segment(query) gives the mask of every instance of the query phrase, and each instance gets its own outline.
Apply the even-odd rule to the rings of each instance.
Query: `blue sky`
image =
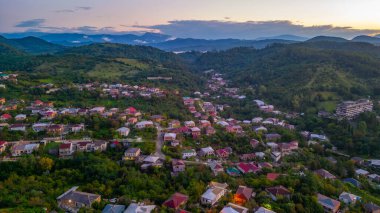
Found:
[[[327,35],[340,36],[349,38],[361,34],[375,34],[380,33],[380,1],[376,0],[293,0],[289,1],[283,0],[147,0],[0,0],[0,32],[46,31],[51,32],[115,33],[130,31],[150,31],[166,33],[178,37],[213,38],[244,38],[249,39],[258,37],[273,36],[284,34],[294,34],[309,37],[317,35]]]

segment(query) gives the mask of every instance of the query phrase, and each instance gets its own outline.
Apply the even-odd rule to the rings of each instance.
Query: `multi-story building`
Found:
[[[347,101],[343,102],[337,106],[336,113],[337,117],[342,119],[344,118],[348,119],[352,119],[359,115],[361,113],[369,111],[372,111],[373,107],[373,103],[371,100],[365,99],[361,99],[357,101]]]

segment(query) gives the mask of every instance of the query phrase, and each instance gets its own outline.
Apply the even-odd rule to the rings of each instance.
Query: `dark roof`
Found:
[[[248,200],[252,197],[253,189],[245,186],[239,186],[238,190],[237,190],[236,194],[243,196],[246,200]]]
[[[59,198],[59,200],[71,200],[77,203],[81,203],[87,205],[91,205],[96,199],[100,198],[100,195],[83,192],[73,190],[71,191]]]
[[[283,195],[281,196],[289,195],[291,194],[289,190],[283,186],[279,185],[281,186],[270,187],[265,190],[267,191],[273,195],[276,196]]]
[[[371,212],[380,211],[380,206],[377,205],[372,203],[368,203],[364,205],[364,207],[367,212]]]
[[[357,180],[353,178],[346,178],[342,180],[344,181],[342,182],[350,183],[355,186],[358,187],[362,186],[361,185],[361,183]]]

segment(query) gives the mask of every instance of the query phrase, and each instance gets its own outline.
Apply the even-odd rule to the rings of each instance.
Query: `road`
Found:
[[[165,159],[165,154],[162,152],[162,148],[164,144],[162,129],[162,127],[158,124],[156,124],[157,131],[156,148],[154,155],[155,156],[162,158],[160,159]]]

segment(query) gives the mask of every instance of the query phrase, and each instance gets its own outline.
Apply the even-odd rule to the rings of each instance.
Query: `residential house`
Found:
[[[268,173],[266,177],[267,177],[268,180],[273,181],[277,179],[281,174],[277,173]]]
[[[131,148],[127,149],[124,153],[123,161],[124,160],[134,160],[138,157],[139,157],[141,153],[141,149],[139,148]]]
[[[216,150],[215,152],[218,157],[221,158],[228,158],[231,153],[232,155],[232,148],[228,147],[225,148]]]
[[[144,158],[142,166],[141,164],[141,169],[146,169],[150,167],[161,167],[163,165],[163,161],[158,157],[156,156],[150,155],[145,158]]]
[[[152,121],[141,121],[135,124],[135,125],[137,129],[141,129],[151,127],[155,126],[154,125]]]
[[[47,132],[51,134],[62,134],[64,131],[64,125],[60,124],[54,124],[47,127]]]
[[[150,213],[157,207],[154,205],[146,205],[143,203],[131,203],[128,207],[124,212],[125,213]]]
[[[176,133],[165,133],[164,136],[164,141],[172,141],[176,140]]]
[[[216,133],[215,127],[214,129],[212,126],[208,126],[206,129],[206,135],[212,135]]]
[[[233,167],[228,167],[226,170],[227,174],[233,177],[236,177],[241,175],[241,173],[237,168]]]
[[[193,149],[188,149],[190,150],[186,150],[182,151],[182,159],[189,159],[187,158],[195,157],[197,154],[195,150]]]
[[[277,213],[273,211],[263,207],[259,207],[254,213]]]
[[[255,159],[256,157],[255,153],[246,153],[248,154],[243,154],[239,156],[240,160],[245,161],[249,161]]]
[[[374,182],[380,183],[380,175],[376,174],[370,174],[369,176],[368,174],[368,179]]]
[[[164,117],[161,115],[153,115],[151,116],[151,120],[153,120],[153,121],[158,123],[164,120]]]
[[[172,166],[173,172],[178,173],[176,172],[181,172],[185,171],[185,164],[183,160],[175,159],[173,159],[172,162]]]
[[[270,134],[265,134],[265,137],[267,141],[276,141],[280,139],[281,139],[281,135],[277,133],[268,133]]]
[[[320,169],[313,172],[322,178],[325,179],[336,179],[336,176],[335,176],[326,170],[324,169]]]
[[[213,161],[208,164],[213,172],[215,174],[213,175],[218,175],[219,173],[223,173],[224,171],[224,170],[223,166],[219,163],[215,161]]]
[[[137,110],[133,107],[127,107],[129,108],[125,109],[125,114],[126,112],[129,116],[130,115],[134,116],[137,112]]]
[[[74,152],[74,147],[72,143],[61,143],[59,147],[59,156],[62,157],[67,156],[71,156]]]
[[[201,199],[201,203],[204,205],[209,205],[213,206],[216,203],[226,194],[227,190],[228,184],[224,183],[211,182],[206,192],[202,194]]]
[[[253,189],[245,186],[239,186],[238,189],[234,195],[234,199],[233,197],[234,203],[235,203],[239,205],[243,205],[252,198],[254,194]]]
[[[179,209],[181,206],[185,205],[188,200],[189,197],[186,195],[176,192],[167,200],[163,203],[163,205],[169,208],[175,209]]]
[[[74,124],[76,125],[72,125],[71,128],[71,132],[76,133],[80,132],[84,130],[84,124]]]
[[[323,208],[326,213],[335,213],[339,211],[340,205],[341,205],[339,201],[333,199],[318,193],[317,196],[317,200],[320,205],[322,205]]]
[[[103,210],[102,209],[102,213],[124,213],[125,209],[125,205],[119,205],[111,204],[107,204]]]
[[[26,125],[22,124],[12,124],[9,128],[10,131],[21,131],[25,132],[26,130]]]
[[[361,200],[361,197],[355,195],[347,192],[342,192],[339,196],[339,200],[346,204],[351,205],[349,204],[354,204],[359,200]]]
[[[132,118],[128,118],[127,123],[130,124],[136,124],[138,121],[139,120],[135,117],[130,117]]]
[[[241,162],[236,165],[239,170],[244,174],[251,173],[256,173],[261,170],[260,168],[253,163],[247,163]]]
[[[201,128],[205,128],[211,126],[211,122],[207,120],[200,120],[199,123]]]
[[[117,131],[119,135],[126,137],[129,135],[130,131],[130,129],[126,127],[122,127],[116,130],[116,133]]]
[[[202,148],[200,149],[199,154],[201,157],[209,156],[214,155],[214,149],[212,147],[208,146],[209,147]]]
[[[275,151],[271,152],[271,158],[272,158],[274,162],[278,162],[281,158],[282,154],[281,156],[281,152],[280,152]]]
[[[5,141],[0,141],[0,154],[4,152],[6,150],[6,146],[9,144]]]
[[[184,123],[184,127],[185,126],[190,128],[195,127],[195,122],[193,121],[185,121]]]
[[[58,207],[59,207],[64,210],[70,212],[77,212],[80,208],[85,207],[89,208],[91,207],[93,203],[102,201],[101,200],[101,196],[100,195],[88,193],[84,192],[76,191],[78,187],[76,186],[77,187],[73,187],[58,197],[57,196]]]
[[[82,142],[78,142],[76,145],[76,150],[78,151],[82,151],[91,152],[92,150],[92,142],[90,141],[80,141]]]
[[[37,124],[33,124],[32,127],[33,131],[38,132],[45,131],[50,124],[46,123],[35,123]]]
[[[28,117],[24,114],[19,114],[15,116],[15,120],[18,121],[23,121]]]
[[[355,174],[358,176],[366,176],[370,174],[368,171],[361,169],[357,169],[356,171],[355,169]]]
[[[245,207],[231,203],[229,203],[219,212],[222,213],[248,213],[248,211],[249,209]]]
[[[24,154],[31,154],[39,148],[39,144],[30,144],[21,143],[14,145],[11,150],[12,156],[17,157],[15,156],[20,156]]]
[[[197,127],[192,127],[191,130],[192,137],[195,139],[199,137],[201,134],[201,130]]]
[[[380,206],[377,205],[372,203],[368,203],[364,205],[365,212],[368,213],[380,213]]]
[[[359,182],[357,179],[351,178],[346,178],[342,180],[343,182],[352,184],[353,185],[356,187],[360,188],[361,186],[360,180]],[[370,176],[369,174],[368,178]]]
[[[107,141],[103,141],[99,140],[100,141],[94,141],[92,145],[92,147],[93,151],[105,151],[107,148]]]
[[[176,120],[173,120],[169,122],[169,128],[179,128],[181,125],[180,121]]]
[[[226,131],[229,133],[242,133],[243,131],[242,127],[238,125],[234,125],[232,126],[228,126],[226,127]]]
[[[288,189],[281,185],[279,186],[277,186],[266,188],[266,190],[272,199],[272,200],[276,201],[279,196],[280,198],[280,196],[285,198],[290,199],[291,193]]]
[[[250,142],[250,146],[251,144],[252,148],[256,148],[260,143],[261,142],[255,139],[251,139]]]
[[[105,107],[95,107],[91,109],[90,108],[90,113],[93,114],[103,114],[105,111]]]

